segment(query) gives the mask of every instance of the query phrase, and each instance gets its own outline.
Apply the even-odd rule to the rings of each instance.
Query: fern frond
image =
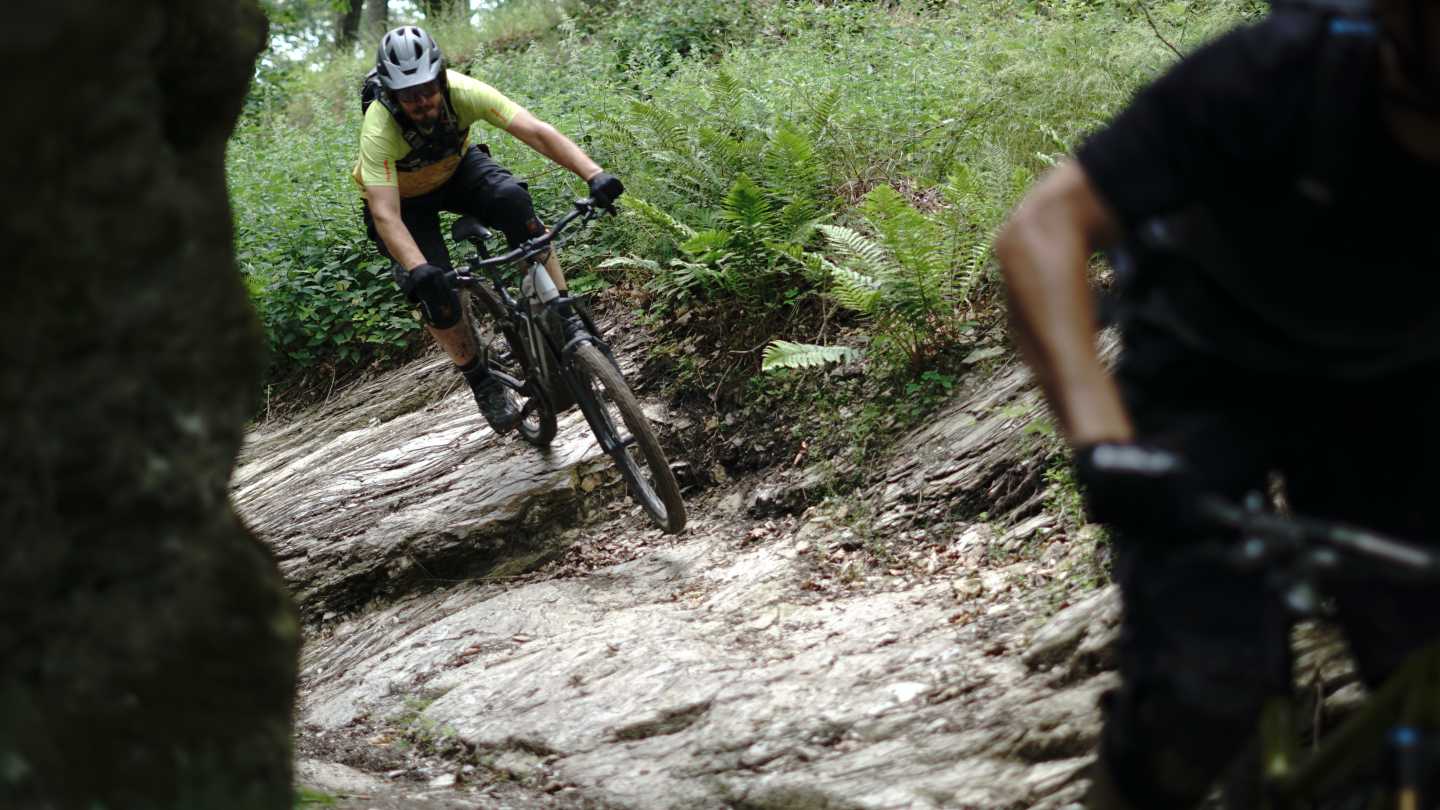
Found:
[[[730,175],[738,174],[750,162],[746,143],[712,127],[702,127],[698,132],[698,140],[701,155],[718,171],[722,171]]]
[[[735,119],[745,92],[743,86],[727,69],[722,68],[717,70],[711,83],[710,89],[713,101],[713,108],[722,112],[726,118]]]
[[[689,141],[689,128],[678,116],[664,109],[640,100],[632,100],[630,106],[633,117],[646,126],[659,142],[675,150]]]
[[[625,211],[632,212],[647,222],[658,227],[678,243],[682,243],[694,237],[696,232],[693,228],[677,220],[651,203],[644,199],[633,195],[626,195]]]
[[[787,123],[783,123],[769,136],[762,158],[766,179],[770,182],[772,193],[789,200],[818,204],[820,187],[820,162],[817,158],[814,144],[804,132]]]
[[[659,263],[653,260],[630,256],[608,258],[597,266],[601,269],[610,269],[614,268],[625,269],[639,269],[654,273],[659,272],[660,267]]]
[[[869,317],[874,317],[879,313],[882,293],[882,285],[878,280],[844,267],[833,267],[832,274],[833,285],[831,292],[838,302],[845,308]]]
[[[780,238],[798,245],[805,245],[809,243],[815,230],[830,215],[802,202],[791,202],[776,212],[775,222],[777,234]]]
[[[676,259],[671,261],[647,283],[647,287],[662,297],[672,301],[704,294],[723,287],[719,273],[705,264]]]
[[[833,87],[817,99],[810,111],[808,133],[813,142],[818,142],[828,129],[838,108],[838,104],[841,94],[839,87]]]
[[[803,252],[800,258],[804,273],[808,281],[812,284],[819,286],[831,281],[836,271],[840,269],[820,253],[808,252]]]
[[[992,262],[994,242],[1001,228],[997,224],[980,239],[976,240],[970,247],[969,256],[962,267],[958,287],[959,297],[967,299],[981,284]]]
[[[771,204],[761,188],[747,175],[742,173],[735,180],[726,196],[722,201],[722,219],[743,228],[762,229],[772,221],[773,213]]]
[[[766,347],[762,362],[762,369],[767,372],[780,369],[807,368],[859,360],[863,356],[860,351],[851,347],[839,346],[825,346],[798,343],[782,340],[774,340]]]
[[[880,278],[888,277],[893,271],[893,260],[884,247],[876,242],[847,227],[821,224],[817,226],[832,247],[868,275]]]
[[[727,232],[717,229],[707,229],[695,233],[687,240],[680,245],[682,251],[691,256],[704,261],[703,257],[725,249],[729,245],[730,236]]]

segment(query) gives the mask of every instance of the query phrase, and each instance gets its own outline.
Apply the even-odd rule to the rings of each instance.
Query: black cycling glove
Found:
[[[614,201],[624,192],[624,187],[619,178],[607,172],[603,171],[588,180],[590,195],[595,203],[603,208],[607,208],[613,205]]]
[[[1162,542],[1191,539],[1202,526],[1196,512],[1201,491],[1184,459],[1169,450],[1141,444],[1113,442],[1086,445],[1076,448],[1074,456],[1076,479],[1084,494],[1088,511],[1092,519],[1112,526],[1137,539]]]
[[[438,328],[448,328],[458,323],[460,312],[459,298],[446,276],[446,269],[428,263],[417,266],[399,278],[400,287],[410,300],[419,305],[427,321]]]

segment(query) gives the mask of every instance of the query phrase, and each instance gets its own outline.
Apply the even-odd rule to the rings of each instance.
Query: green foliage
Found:
[[[333,807],[339,802],[337,797],[321,791],[301,786],[296,789],[294,797],[294,810],[309,810],[322,807]]]
[[[954,377],[934,370],[928,370],[921,373],[914,379],[906,383],[904,387],[905,398],[917,416],[932,410],[942,402],[948,399],[958,381]]]
[[[912,207],[893,187],[880,185],[867,194],[860,209],[875,237],[870,237],[850,228],[826,224],[819,227],[838,258],[835,263],[825,262],[833,278],[833,295],[840,304],[873,322],[877,344],[897,351],[912,368],[918,367],[935,342],[954,338],[957,306],[974,287],[976,273],[955,273],[956,256],[969,252],[963,238],[974,235],[974,231],[948,228]]]
[[[508,0],[478,14],[425,21],[455,66],[494,85],[566,134],[627,183],[626,214],[594,228],[562,250],[562,261],[578,287],[596,270],[612,284],[647,288],[658,319],[705,303],[717,317],[746,317],[767,337],[816,340],[797,313],[816,310],[825,291],[874,334],[872,357],[894,355],[903,367],[956,336],[947,329],[994,308],[990,235],[1030,183],[1174,58],[1135,6],[1092,0],[979,0],[973,3],[795,3],[778,0]],[[373,41],[336,51],[323,45],[328,0],[264,0],[277,14],[276,47],[266,54],[228,158],[239,255],[282,375],[317,364],[364,363],[391,357],[420,331],[360,226],[357,192],[350,177],[359,125],[356,85],[373,57]],[[498,160],[528,181],[542,216],[555,217],[584,184],[507,136],[479,123],[471,139],[489,143]],[[1149,7],[1156,27],[1184,51],[1252,12],[1253,0],[1191,0]],[[816,227],[842,226],[877,249],[862,257],[860,242]],[[890,208],[874,194],[887,187],[907,205]]]
[[[1076,529],[1087,523],[1083,496],[1075,479],[1073,469],[1069,462],[1068,456],[1062,453],[1057,453],[1052,464],[1044,471],[1044,479],[1047,485],[1046,494],[1047,508],[1057,514],[1065,526]]]
[[[862,356],[858,350],[842,346],[822,346],[810,344],[801,344],[784,340],[775,340],[765,348],[761,370],[768,371],[783,369],[810,368],[836,363],[856,361]]]
[[[572,16],[582,5],[581,0],[510,0],[497,4],[481,16],[480,23],[481,38],[490,49],[503,50],[520,48],[542,38],[551,31],[561,26],[574,26]]]
[[[755,126],[738,126],[735,120],[744,94],[738,79],[722,69],[709,81],[712,115],[685,116],[639,100],[630,102],[631,119],[616,129],[615,139],[627,149],[666,167],[661,183],[663,196],[685,200],[712,200],[712,205],[700,212],[700,227],[692,227],[644,198],[630,204],[661,242],[661,254],[679,253],[681,257],[650,266],[655,275],[648,285],[669,307],[691,300],[733,299],[751,318],[762,319],[771,311],[793,303],[814,286],[807,273],[806,246],[812,242],[815,224],[828,217],[838,201],[827,192],[814,138],[822,129],[814,123],[779,117],[767,131]]]
[[[596,5],[597,10],[588,27],[601,38],[615,58],[614,68],[618,73],[647,65],[673,63],[688,59],[701,59],[712,56],[744,33],[741,27],[747,19],[752,19],[752,1],[720,2],[713,0],[668,0],[664,3],[655,3],[648,0],[616,0]]]
[[[364,232],[355,185],[346,172],[334,170],[353,159],[336,126],[315,121],[307,134],[262,118],[251,122],[236,135],[229,171],[235,218],[237,260],[267,334],[273,374],[283,374],[319,364],[350,368],[390,357],[407,347],[417,328],[409,306],[390,278],[389,261],[380,256]],[[314,137],[328,128],[332,138]]]

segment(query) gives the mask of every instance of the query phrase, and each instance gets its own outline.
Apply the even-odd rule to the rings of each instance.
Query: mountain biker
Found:
[[[587,182],[591,196],[604,207],[623,193],[624,185],[564,135],[486,83],[448,69],[440,49],[428,33],[415,26],[400,26],[382,36],[374,71],[361,97],[375,96],[365,109],[354,176],[363,191],[363,212],[368,234],[393,262],[397,285],[420,309],[428,329],[469,383],[482,414],[498,433],[513,428],[520,415],[501,384],[490,373],[469,336],[457,293],[443,275],[451,266],[438,215],[441,210],[470,215],[503,232],[512,247],[546,231],[536,215],[527,185],[490,157],[488,146],[470,144],[469,127],[480,120],[505,131]],[[568,288],[552,249],[544,263],[561,294]],[[567,304],[560,304],[567,337],[582,326]]]
[[[1012,305],[1013,330],[1068,438],[1091,514],[1114,528],[1116,568],[1125,608],[1118,654],[1122,685],[1105,700],[1105,725],[1087,803],[1090,808],[1184,808],[1196,805],[1254,727],[1262,697],[1261,577],[1175,560],[1173,546],[1203,530],[1187,508],[1200,491],[1238,498],[1280,479],[1295,511],[1363,525],[1420,542],[1440,539],[1440,425],[1440,233],[1430,195],[1440,180],[1440,1],[1373,0],[1373,12],[1333,13],[1314,0],[1311,7],[1285,5],[1194,52],[1142,91],[1105,127],[1041,180],[1017,207],[995,243]],[[1337,611],[1365,680],[1374,686],[1417,646],[1440,636],[1435,589],[1357,588],[1336,593]],[[1114,249],[1121,352],[1112,377],[1096,350],[1097,311],[1087,285],[1087,264],[1094,250]]]

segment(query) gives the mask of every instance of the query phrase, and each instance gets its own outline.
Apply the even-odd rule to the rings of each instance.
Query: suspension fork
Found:
[[[1288,779],[1296,768],[1301,751],[1296,734],[1296,706],[1293,691],[1293,654],[1290,643],[1293,620],[1284,605],[1272,604],[1265,609],[1261,618],[1265,653],[1263,664],[1264,696],[1258,730],[1261,760],[1261,810],[1287,810],[1289,803],[1278,801],[1270,786]]]

